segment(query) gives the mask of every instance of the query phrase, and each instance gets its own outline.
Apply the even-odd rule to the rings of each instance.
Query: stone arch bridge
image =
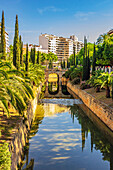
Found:
[[[63,74],[69,69],[45,69],[45,78],[46,86],[45,93],[45,97],[70,97],[70,95],[64,95],[62,92],[62,85],[61,87],[62,83],[62,78]],[[53,95],[49,94],[48,88],[48,84],[49,74],[53,74],[54,73],[58,75],[59,92],[55,95]]]

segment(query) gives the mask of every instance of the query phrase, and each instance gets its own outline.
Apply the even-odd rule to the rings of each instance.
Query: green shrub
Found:
[[[73,79],[71,83],[73,84],[71,85],[80,84],[80,79],[81,78],[77,77]]]
[[[5,169],[3,170],[7,169],[5,170],[10,170],[11,168],[10,169],[11,165],[11,153],[9,151],[8,143],[3,143],[5,144],[0,144],[0,169]]]

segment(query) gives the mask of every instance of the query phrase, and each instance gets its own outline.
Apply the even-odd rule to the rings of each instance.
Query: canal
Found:
[[[27,145],[22,169],[26,169],[29,165],[34,170],[93,170],[113,170],[113,153],[112,138],[110,142],[104,133],[104,128],[103,132],[96,126],[95,126],[94,122],[90,120],[85,112],[81,108],[82,102],[78,99],[69,98],[66,96],[70,94],[68,94],[65,90],[66,98],[51,98],[41,99],[37,106],[35,116],[29,135],[29,140]],[[49,90],[54,89],[53,94],[55,97],[55,91],[58,91],[56,83],[50,83]]]

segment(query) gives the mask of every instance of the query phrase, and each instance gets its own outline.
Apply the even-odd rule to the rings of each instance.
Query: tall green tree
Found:
[[[25,69],[27,73],[29,70],[29,58],[28,47],[28,43],[26,46],[26,56]]]
[[[38,50],[37,55],[37,64],[40,64],[40,52]]]
[[[5,22],[4,15],[4,11],[2,11],[2,15],[1,28],[1,49],[2,55],[2,59],[6,60],[6,46],[5,33]]]
[[[18,20],[18,16],[16,15],[15,29],[14,41],[13,46],[13,63],[14,65],[17,69],[18,71],[20,68],[20,48],[19,37],[19,33]]]
[[[83,70],[82,79],[83,81],[87,79],[87,78],[86,75],[87,77],[87,72],[86,67],[87,67],[86,63],[87,51],[87,40],[85,35],[84,38],[84,47],[83,60]]]
[[[75,50],[75,46],[73,49],[73,57],[74,55],[73,60],[73,65],[76,66],[76,61]]]
[[[34,45],[32,57],[33,61],[32,59],[33,64],[36,64],[36,50]]]
[[[86,75],[86,79],[87,81],[90,77],[90,65],[89,52],[89,48],[88,50],[88,54],[86,58],[86,62],[87,68],[86,69],[87,73]]]
[[[23,43],[21,38],[21,34],[19,38],[20,46],[20,65],[23,66]]]
[[[95,71],[96,61],[96,55],[95,42],[94,45],[93,55],[92,64],[92,73],[93,75]]]

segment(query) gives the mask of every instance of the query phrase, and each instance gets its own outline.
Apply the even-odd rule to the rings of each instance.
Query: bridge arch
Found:
[[[50,74],[54,73],[58,75],[58,78],[59,90],[57,94],[56,93],[55,97],[59,96],[63,97],[66,95],[63,96],[62,89],[62,75],[68,70],[66,69],[67,70],[61,69],[58,70],[54,69],[46,69],[45,72],[45,80],[46,86],[45,93],[45,97],[49,97],[50,96],[48,88],[48,85],[49,81],[48,83],[49,78],[49,74]]]

